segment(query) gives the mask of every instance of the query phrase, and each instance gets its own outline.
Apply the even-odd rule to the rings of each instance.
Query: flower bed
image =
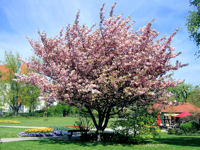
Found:
[[[55,130],[52,132],[42,132],[44,133],[40,132],[34,132],[36,133],[31,132],[33,133],[29,132],[30,133],[20,132],[18,135],[18,136],[23,137],[38,137],[53,136],[62,136],[69,135],[69,133],[67,131]]]
[[[22,132],[18,133],[18,136],[23,137],[38,137],[53,136],[63,136],[70,135],[72,134],[67,131],[61,130],[56,130],[52,128],[36,128],[34,129],[27,129],[23,131],[25,132]],[[74,133],[77,134],[79,133]]]
[[[80,127],[78,126],[65,126],[66,128],[71,129],[80,129]]]
[[[19,121],[15,121],[7,120],[0,120],[0,123],[21,123]]]
[[[88,129],[88,127],[82,126],[64,126],[68,129],[71,130],[78,129],[76,130],[84,129]]]
[[[23,132],[28,133],[47,133],[52,132],[55,130],[52,128],[37,128],[33,129],[27,129]]]

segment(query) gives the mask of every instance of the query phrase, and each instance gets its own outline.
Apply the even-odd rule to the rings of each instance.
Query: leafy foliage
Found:
[[[176,132],[176,130],[172,128],[169,128],[168,130],[168,134],[175,134]]]
[[[22,68],[22,64],[20,60],[18,60],[19,56],[18,54],[15,55],[10,52],[8,54],[6,51],[5,56],[5,60],[4,65],[8,68],[8,72],[3,73],[3,76],[5,76],[5,79],[1,80],[1,81],[0,85],[2,90],[0,92],[2,96],[4,104],[8,104],[10,106],[11,112],[12,110],[14,114],[17,115],[22,105],[27,105],[31,111],[36,108],[37,104],[37,99],[41,90],[38,89],[30,83],[28,85],[24,84],[14,81],[14,79],[16,79],[15,73],[20,73]]]
[[[33,85],[33,84],[30,83],[23,86],[23,91],[22,91],[24,96],[23,98],[25,102],[24,105],[28,107],[29,111],[29,112],[33,112],[37,107],[39,103],[38,96],[39,98],[40,90],[38,88]]]
[[[86,114],[82,112],[80,112],[79,119],[79,120],[75,122],[75,125],[79,126],[80,130],[88,130],[93,128],[94,127],[91,119],[90,116],[89,116]]]
[[[200,87],[198,86],[194,86],[191,84],[187,84],[183,83],[175,87],[172,87],[168,88],[168,90],[173,96],[168,100],[177,100],[179,102],[188,102],[193,104],[198,107],[200,107]]]
[[[155,126],[154,125],[156,121],[157,116],[157,112],[148,112],[148,107],[145,107],[141,105],[136,105],[132,107],[131,107],[128,113],[124,113],[124,116],[121,116],[124,118],[119,118],[119,119],[113,122],[112,126],[115,131],[116,132],[124,136],[130,137],[134,137],[134,140],[139,140],[138,142],[140,141],[149,140],[159,135],[160,131],[160,129],[159,129]]]
[[[184,123],[180,125],[180,129],[184,131],[185,135],[187,135],[187,133],[191,133],[192,132],[193,133],[198,130],[198,126],[200,126],[194,121],[190,121],[185,123]]]
[[[67,104],[66,104],[60,103],[62,104],[58,104],[54,106],[54,105],[48,107],[45,111],[46,112],[48,117],[53,116],[58,116],[62,117],[60,116],[74,115],[78,114],[80,112],[78,108],[76,107],[71,107]]]
[[[187,18],[187,25],[189,33],[190,33],[190,37],[195,41],[197,46],[199,47],[200,45],[200,1],[198,0],[191,0],[190,3],[193,7],[194,5],[194,9],[193,10],[189,12],[189,14]],[[197,51],[196,55],[197,54],[199,57],[200,51]]]
[[[170,87],[168,90],[175,96],[173,97],[172,98],[176,97],[174,98],[179,102],[186,102],[188,98],[191,94],[193,89],[193,86],[190,84],[186,84],[182,83],[175,87]]]
[[[193,88],[190,95],[187,100],[189,102],[193,104],[198,107],[200,107],[200,87],[198,86],[197,86],[193,87]]]

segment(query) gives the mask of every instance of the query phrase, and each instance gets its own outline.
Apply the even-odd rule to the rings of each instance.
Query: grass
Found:
[[[50,117],[46,118],[40,117],[0,117],[0,120],[8,120],[19,121],[21,122],[17,124],[15,123],[0,123],[0,125],[15,126],[35,126],[42,127],[57,126],[61,126],[74,125],[75,121],[79,119],[78,118],[72,117]]]
[[[181,136],[169,135],[163,134],[160,139],[156,139],[153,143],[149,144],[137,145],[126,144],[106,143],[97,143],[85,142],[75,141],[57,140],[53,140],[45,139],[37,141],[26,141],[14,142],[4,143],[0,144],[0,150],[22,150],[20,149],[27,150],[36,150],[34,149],[44,150],[94,150],[134,150],[132,149],[139,150],[190,150],[188,149],[195,150],[199,150],[200,144],[200,136]]]
[[[14,128],[0,128],[0,138],[10,138],[19,137],[16,135],[20,132],[22,132],[26,129]]]
[[[37,149],[42,150],[94,150],[133,150],[131,149],[140,150],[191,150],[199,150],[200,144],[200,136],[182,136],[168,135],[164,132],[159,139],[155,139],[152,143],[147,144],[135,145],[128,144],[106,143],[97,143],[87,142],[75,141],[59,140],[55,140],[45,139],[34,141],[23,141],[3,143],[0,144],[0,150],[33,150]],[[64,117],[50,117],[45,120],[41,117],[42,118],[28,117],[30,118],[24,117],[2,117],[4,118],[0,118],[0,120],[14,120],[22,122],[19,124],[11,124],[1,123],[0,125],[7,125],[30,126],[43,126],[47,127],[52,126],[59,126],[74,125],[75,121],[79,119],[78,118],[68,117],[62,118]],[[0,128],[0,138],[17,137],[17,133],[24,131],[24,129],[10,128]]]

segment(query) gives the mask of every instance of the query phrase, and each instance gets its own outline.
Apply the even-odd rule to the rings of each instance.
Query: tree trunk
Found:
[[[103,112],[100,108],[97,112],[98,112],[98,123],[93,113],[92,112],[91,108],[87,107],[86,108],[88,109],[88,113],[89,113],[92,119],[93,123],[96,128],[96,132],[97,140],[98,142],[102,141],[103,137],[102,136],[104,131],[108,124],[108,122],[110,118],[111,107],[106,108]]]
[[[15,110],[14,108],[14,116],[17,116],[18,115],[18,111],[20,111],[16,108]]]

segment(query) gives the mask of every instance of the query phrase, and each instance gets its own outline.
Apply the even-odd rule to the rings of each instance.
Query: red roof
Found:
[[[27,64],[22,64],[21,67],[21,73],[25,73],[24,74],[26,73],[28,69]]]
[[[6,80],[8,76],[7,75],[9,72],[9,68],[4,65],[0,65],[0,72],[1,72],[0,76],[0,80]],[[27,67],[27,65],[26,64],[22,64],[21,67],[21,73],[26,73]]]
[[[0,76],[0,80],[4,80],[7,79],[6,75],[9,71],[9,68],[4,65],[0,65],[0,69],[1,75]]]
[[[157,110],[161,112],[175,112],[173,113],[177,112],[175,113],[188,112],[200,112],[200,108],[195,106],[195,105],[192,104],[187,102],[182,103],[184,104],[180,103],[176,104],[178,105],[161,104],[155,103],[152,107],[152,108]]]

